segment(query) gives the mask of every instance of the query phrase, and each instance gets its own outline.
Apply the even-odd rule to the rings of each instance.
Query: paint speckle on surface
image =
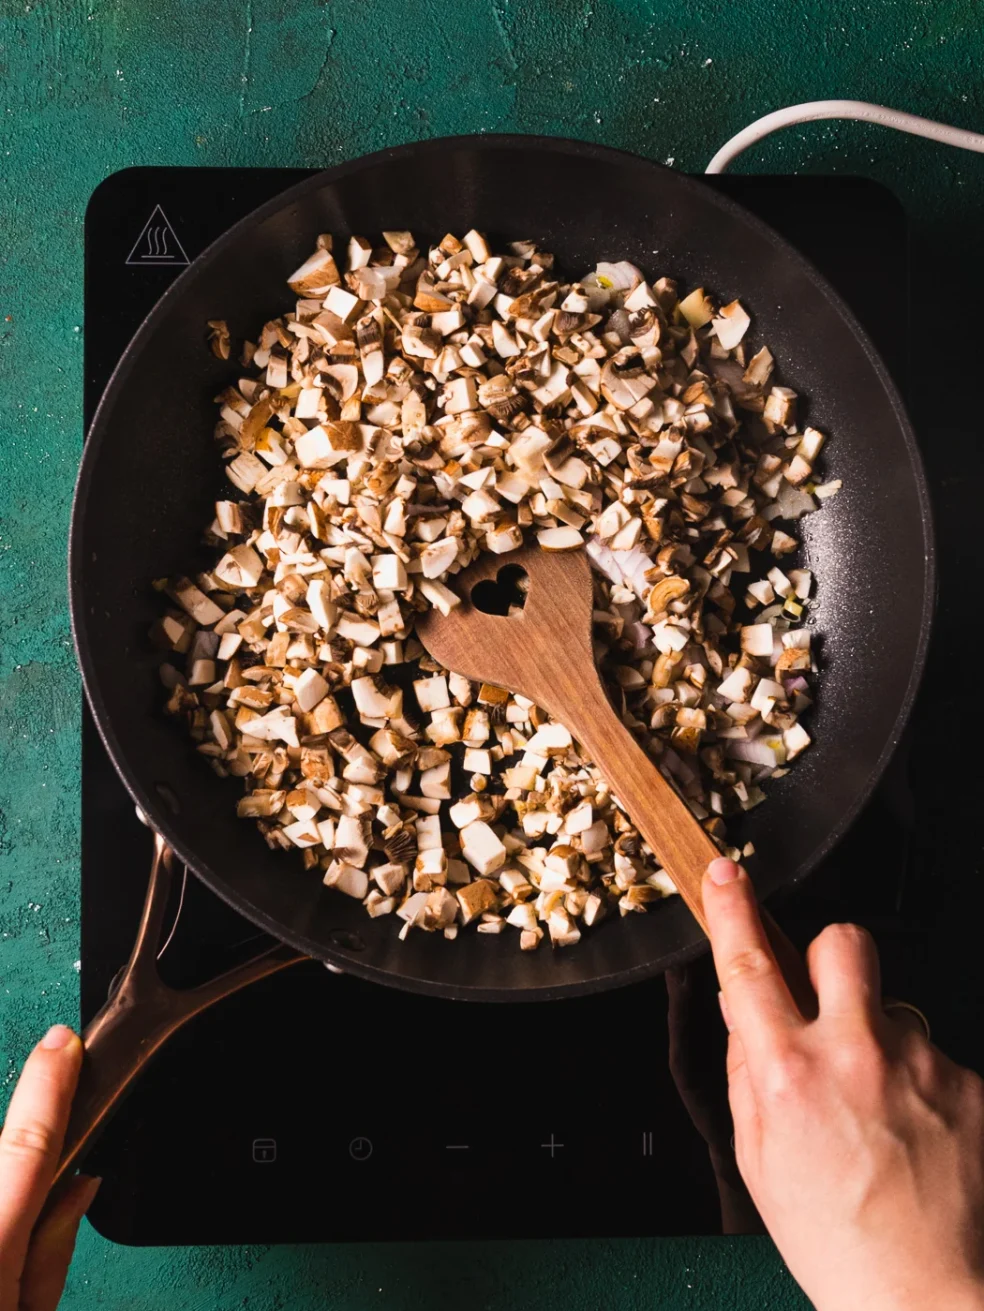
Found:
[[[864,98],[979,130],[984,120],[979,12],[974,0],[809,0],[787,8],[760,0],[737,6],[711,0],[379,0],[359,5],[333,0],[176,0],[163,6],[111,0],[49,1],[0,8],[0,148],[5,178],[0,218],[0,547],[0,729],[4,766],[0,777],[0,1089],[6,1094],[30,1045],[50,1023],[76,1018],[78,954],[78,747],[80,691],[70,645],[65,590],[65,542],[72,487],[81,443],[82,218],[90,191],[110,172],[132,165],[318,166],[412,139],[467,132],[515,131],[591,138],[698,172],[722,142],[754,118],[788,103],[835,96]],[[161,1251],[115,1248],[84,1229],[62,1306],[75,1311],[101,1306],[140,1311],[364,1310],[587,1311],[798,1311],[807,1305],[766,1240],[252,1248]],[[740,163],[747,171],[863,173],[889,184],[910,210],[917,249],[963,248],[969,268],[984,268],[978,215],[984,210],[984,160],[858,124],[830,123],[792,129],[756,147]]]

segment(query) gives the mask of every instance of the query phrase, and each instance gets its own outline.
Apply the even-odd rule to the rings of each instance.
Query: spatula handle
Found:
[[[570,712],[565,716],[572,731],[588,752],[686,902],[704,932],[708,932],[701,899],[702,878],[709,862],[722,854],[672,786],[615,713],[600,687],[597,701],[590,702],[590,718],[586,713],[576,726]],[[797,1005],[806,1020],[817,1017],[817,1000],[802,956],[765,907],[760,905],[760,913],[771,948]]]
[[[701,897],[702,878],[710,861],[721,854],[712,839],[702,828],[685,803],[615,713],[600,687],[597,696],[590,698],[590,711],[574,723],[570,711],[564,716],[573,732],[609,783],[612,791],[627,811],[706,934],[707,928]]]

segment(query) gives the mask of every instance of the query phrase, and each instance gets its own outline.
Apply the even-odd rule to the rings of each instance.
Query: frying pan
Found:
[[[70,599],[75,642],[89,704],[115,767],[157,835],[155,878],[159,903],[170,852],[225,901],[287,945],[251,975],[305,954],[375,982],[458,1000],[503,1001],[563,998],[640,981],[695,956],[705,945],[695,923],[679,900],[601,927],[571,951],[520,953],[512,936],[462,934],[454,944],[420,932],[400,943],[392,917],[370,920],[359,903],[329,891],[287,854],[272,852],[234,810],[241,783],[217,778],[196,756],[184,734],[163,715],[156,654],[146,637],[160,604],[148,581],[207,566],[200,534],[226,484],[211,433],[214,397],[233,372],[202,344],[206,319],[227,318],[234,338],[245,337],[291,302],[285,276],[308,256],[318,233],[329,231],[343,248],[349,234],[410,227],[422,242],[477,226],[497,242],[529,236],[554,253],[567,275],[582,276],[601,258],[630,260],[651,273],[710,288],[724,300],[740,295],[788,380],[805,399],[809,420],[831,434],[825,465],[844,490],[800,524],[807,566],[816,574],[822,679],[811,730],[815,743],[788,776],[769,785],[769,802],[746,816],[739,837],[755,843],[760,894],[799,883],[842,836],[875,785],[903,728],[922,669],[932,612],[933,556],[929,501],[914,436],[887,370],[857,321],[816,270],[772,230],[704,183],[635,156],[594,145],[547,138],[476,135],[397,147],[328,170],[293,187],[227,231],[178,278],[142,325],[113,374],[88,435],[75,494],[70,541]],[[116,1000],[130,1027],[125,1034],[112,1014],[89,1051],[130,1048],[130,1074],[169,1030],[158,1015],[157,1038],[135,1039],[141,967],[130,970]],[[90,1121],[112,1101],[105,1070],[100,1091],[79,1098]],[[213,998],[204,995],[181,1004],[189,1014]]]

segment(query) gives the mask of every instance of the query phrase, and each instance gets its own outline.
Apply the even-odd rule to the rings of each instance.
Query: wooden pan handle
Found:
[[[171,886],[173,855],[163,839],[155,833],[153,860],[140,925],[131,955],[115,991],[82,1033],[84,1052],[82,1068],[49,1207],[111,1117],[145,1065],[168,1038],[194,1016],[221,999],[262,978],[306,958],[281,944],[194,989],[175,990],[162,983],[156,965],[159,940]]]
[[[569,708],[564,716],[574,734],[610,784],[611,788],[674,883],[703,931],[708,932],[701,899],[701,883],[708,864],[721,854],[711,837],[704,831],[685,803],[615,713],[600,685],[596,695],[590,698],[589,712],[579,717],[576,707]]]

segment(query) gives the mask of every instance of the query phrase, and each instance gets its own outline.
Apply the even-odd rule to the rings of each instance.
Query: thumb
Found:
[[[90,1206],[102,1181],[98,1178],[80,1175],[74,1178],[56,1204],[40,1223],[32,1236],[21,1279],[19,1311],[56,1311],[65,1283],[82,1217]]]
[[[20,1269],[32,1230],[38,1218],[55,1173],[82,1059],[82,1043],[66,1026],[55,1025],[29,1055],[11,1099],[0,1137],[0,1247],[13,1268]],[[0,1271],[0,1302],[6,1293],[6,1268]]]
[[[728,1093],[735,1134],[735,1149],[741,1170],[741,1158],[747,1160],[750,1151],[754,1152],[758,1136],[758,1112],[741,1038],[731,1026],[729,1012],[723,994],[719,994],[722,1015],[729,1032],[727,1059]]]

